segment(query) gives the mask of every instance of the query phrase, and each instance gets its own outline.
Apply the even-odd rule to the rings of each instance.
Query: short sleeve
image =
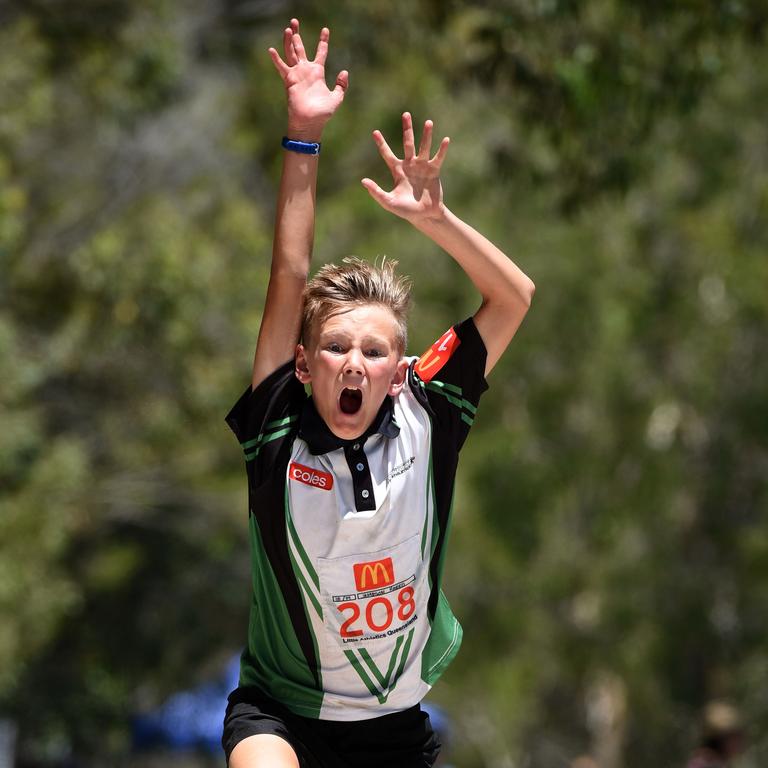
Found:
[[[249,387],[238,400],[224,419],[239,441],[244,454],[249,481],[254,488],[270,475],[278,460],[282,449],[290,444],[298,429],[299,416],[306,397],[303,386],[294,375],[294,361],[289,361],[272,373],[253,390]]]
[[[445,332],[410,368],[411,388],[418,387],[422,392],[433,414],[433,422],[441,440],[448,440],[458,451],[463,444],[474,421],[481,395],[489,387],[484,376],[487,355],[484,343],[472,318],[468,318]]]

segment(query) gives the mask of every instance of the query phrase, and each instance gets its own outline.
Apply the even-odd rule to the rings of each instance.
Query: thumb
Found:
[[[385,192],[381,187],[372,180],[368,178],[364,178],[360,181],[372,198],[385,209],[389,209],[389,193]]]
[[[344,96],[349,84],[349,74],[347,70],[342,70],[337,77],[335,86],[333,90],[334,94],[339,98],[339,101],[343,100]]]

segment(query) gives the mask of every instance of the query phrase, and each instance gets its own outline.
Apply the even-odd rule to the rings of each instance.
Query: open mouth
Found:
[[[358,389],[344,388],[341,393],[339,400],[339,404],[341,411],[345,414],[354,414],[358,412],[362,404],[362,391]]]

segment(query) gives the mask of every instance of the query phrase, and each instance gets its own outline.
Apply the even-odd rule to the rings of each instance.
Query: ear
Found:
[[[409,363],[406,359],[402,359],[397,363],[397,367],[394,375],[390,383],[388,394],[392,396],[395,396],[400,394],[405,384]]]
[[[311,375],[309,369],[305,347],[301,344],[298,344],[295,350],[295,377],[303,384],[308,384],[311,380]]]

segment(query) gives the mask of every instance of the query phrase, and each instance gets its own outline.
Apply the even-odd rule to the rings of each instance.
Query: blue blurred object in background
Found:
[[[219,753],[221,749],[222,726],[228,695],[238,684],[239,670],[239,654],[229,660],[221,677],[213,682],[204,683],[195,688],[173,694],[157,708],[146,713],[135,715],[132,720],[132,747],[137,751],[160,749],[175,751],[199,751],[209,753]]]
[[[434,703],[423,701],[420,706],[429,716],[431,725],[442,745],[440,754],[434,768],[451,768],[451,764],[447,762],[450,756],[453,739],[453,725],[451,720],[446,711]]]

